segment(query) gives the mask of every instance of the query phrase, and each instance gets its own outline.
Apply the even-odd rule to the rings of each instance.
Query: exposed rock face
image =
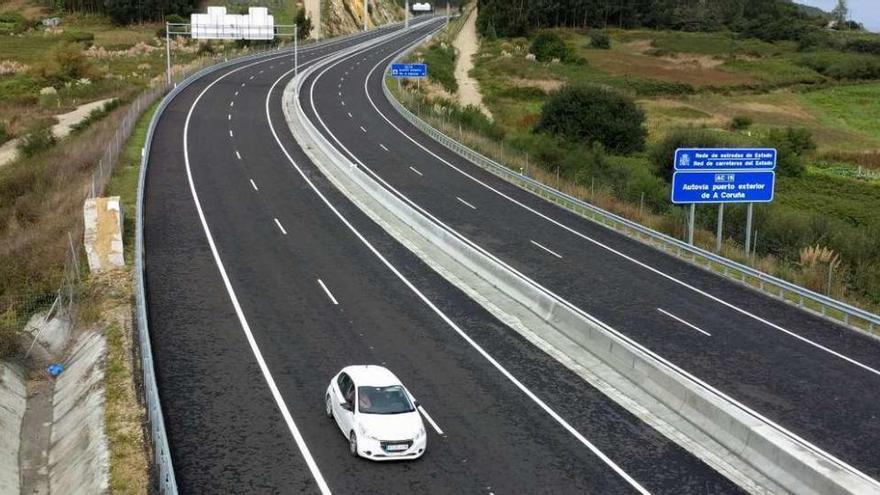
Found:
[[[325,0],[327,4],[323,11],[327,15],[327,19],[323,19],[322,26],[322,36],[334,36],[352,33],[363,29],[364,0]],[[392,0],[369,0],[370,14],[369,28],[403,20],[404,10]]]

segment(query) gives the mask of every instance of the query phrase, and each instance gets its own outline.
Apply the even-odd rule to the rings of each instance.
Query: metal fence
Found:
[[[188,86],[205,75],[232,65],[292,51],[290,46],[281,49],[275,48],[225,61],[184,76],[161,101],[148,127],[142,154],[137,196],[135,253],[135,293],[137,326],[139,330],[139,346],[143,375],[144,392],[150,432],[153,448],[153,460],[158,478],[158,493],[176,495],[177,487],[155,376],[147,315],[144,264],[143,215],[144,187],[152,140],[162,114],[176,96]],[[337,42],[336,37],[313,43],[304,43],[300,48],[309,48]],[[356,38],[363,35],[359,34],[351,37]]]
[[[877,336],[880,331],[880,316],[807,289],[668,236],[555,189],[510,168],[464,145],[435,128],[403,105],[388,87],[387,80],[383,77],[383,91],[390,103],[404,118],[430,137],[462,157],[501,178],[583,217],[715,273],[736,281],[776,298],[846,326]],[[407,55],[408,51],[391,61],[396,62]]]

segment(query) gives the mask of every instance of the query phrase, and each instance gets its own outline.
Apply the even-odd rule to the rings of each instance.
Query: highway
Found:
[[[880,342],[695,267],[575,215],[511,185],[473,165],[421,133],[396,113],[383,94],[381,83],[387,65],[406,45],[401,43],[383,45],[333,63],[317,71],[304,86],[299,98],[307,115],[328,140],[364,170],[412,206],[558,296],[600,320],[655,355],[874,478],[880,478]]]
[[[737,486],[639,420],[490,315],[385,233],[325,179],[292,138],[281,110],[282,90],[292,76],[293,54],[286,52],[219,70],[199,79],[175,98],[160,119],[149,156],[145,188],[145,261],[148,315],[159,388],[178,484],[182,493],[648,493],[740,493]],[[386,365],[401,378],[430,415],[427,454],[417,462],[378,464],[348,456],[346,439],[323,413],[323,393],[331,376],[343,366],[362,363]],[[368,73],[391,53],[439,27],[436,20],[364,51],[348,66],[336,65],[315,84],[316,106],[354,153],[392,179],[409,180],[400,172],[417,163],[429,175],[443,170],[388,126],[362,93]],[[448,185],[481,211],[491,214],[490,193],[472,194],[468,180],[450,173]],[[355,40],[301,52],[300,64],[307,65]],[[538,249],[526,260],[548,276],[555,272]],[[482,217],[470,217],[469,235],[507,227],[482,224]],[[618,301],[610,309],[629,311],[628,301]],[[347,69],[352,73],[340,89],[340,80]],[[561,234],[541,242],[559,244]]]

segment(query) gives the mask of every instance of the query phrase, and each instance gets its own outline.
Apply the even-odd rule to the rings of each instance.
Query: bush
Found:
[[[857,60],[845,58],[832,63],[826,70],[825,75],[840,80],[844,79],[855,80],[880,79],[880,60]]]
[[[844,50],[859,53],[866,53],[876,55],[880,55],[880,39],[871,39],[860,38],[856,39],[850,40],[843,45]]]
[[[573,60],[573,53],[565,43],[556,33],[548,32],[544,32],[535,36],[531,43],[530,51],[538,61],[545,62],[549,62],[554,59],[558,59],[563,62],[568,62]]]
[[[472,105],[468,105],[462,108],[455,104],[450,105],[450,118],[461,123],[463,127],[473,130],[494,140],[501,140],[504,136],[504,132],[497,124],[492,121],[478,108]]]
[[[428,78],[440,83],[449,93],[455,93],[458,89],[458,84],[454,73],[455,59],[455,49],[450,45],[435,43],[430,46],[424,53],[424,62],[429,66]]]
[[[647,133],[644,127],[645,115],[632,99],[612,90],[594,86],[566,86],[552,93],[542,108],[541,115],[534,132],[545,132],[571,141],[589,144],[599,143],[612,152],[626,154],[643,149]]]
[[[298,27],[298,35],[300,39],[307,39],[311,32],[313,27],[312,24],[311,19],[306,16],[305,8],[299,8],[294,22]]]
[[[610,49],[610,38],[605,31],[595,30],[590,31],[590,47],[598,49]]]
[[[76,133],[81,132],[96,122],[108,115],[109,113],[118,108],[123,104],[123,100],[118,98],[114,98],[98,108],[93,109],[84,119],[71,126],[71,132]]]
[[[209,42],[204,42],[199,44],[196,54],[198,56],[207,55],[211,55],[215,53],[213,45]]]
[[[799,177],[805,173],[805,166],[803,162],[803,155],[816,149],[816,145],[809,130],[789,127],[784,130],[775,129],[771,131],[766,141],[767,146],[777,148],[777,171],[780,176]]]
[[[657,175],[671,183],[674,168],[674,158],[676,150],[680,148],[711,148],[724,146],[725,142],[721,135],[699,128],[688,127],[671,130],[665,137],[650,148],[648,155]]]
[[[94,79],[96,71],[91,62],[83,52],[82,47],[74,43],[62,43],[49,50],[42,63],[33,69],[39,76],[47,79],[55,85],[59,85],[67,82],[84,78]]]
[[[6,123],[2,122],[0,122],[0,145],[1,145],[11,139],[12,136],[10,134],[6,126]]]
[[[45,126],[33,130],[24,136],[17,145],[18,150],[24,157],[30,157],[36,154],[52,147],[57,142],[49,126]]]
[[[28,22],[20,13],[12,11],[8,11],[0,13],[0,35],[9,34],[17,34],[26,31],[28,27]]]
[[[753,120],[747,116],[738,115],[733,117],[730,124],[730,128],[735,131],[744,130],[749,128],[753,124]]]
[[[91,46],[94,41],[94,34],[90,32],[78,31],[65,31],[63,38],[67,41],[73,43],[79,43],[83,44],[87,47]]]

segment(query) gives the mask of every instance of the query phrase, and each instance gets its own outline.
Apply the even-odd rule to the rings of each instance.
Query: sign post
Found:
[[[688,229],[688,243],[693,245],[693,236],[695,209],[696,204],[719,204],[716,238],[716,252],[721,250],[724,204],[729,203],[748,203],[745,249],[747,253],[750,248],[753,207],[754,202],[772,202],[774,193],[777,153],[775,149],[762,148],[752,149],[700,149],[690,148],[677,150],[675,154],[675,171],[673,175],[672,200],[673,204],[690,204],[690,211]]]

